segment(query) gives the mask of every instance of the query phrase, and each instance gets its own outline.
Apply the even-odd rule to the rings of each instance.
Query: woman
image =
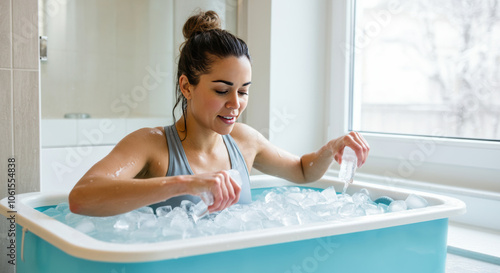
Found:
[[[360,134],[354,132],[330,141],[316,152],[297,157],[274,146],[258,132],[249,126],[236,122],[247,106],[251,79],[251,65],[247,45],[240,39],[220,28],[220,19],[214,11],[207,11],[190,17],[184,25],[183,33],[186,40],[182,47],[178,65],[177,100],[175,107],[181,102],[183,116],[171,126],[140,129],[128,135],[116,145],[109,155],[93,166],[74,187],[69,196],[70,210],[75,213],[96,216],[107,216],[123,213],[144,206],[156,204],[167,204],[178,205],[181,199],[195,200],[204,192],[210,192],[215,200],[208,210],[212,212],[224,209],[238,202],[250,202],[249,175],[252,166],[264,173],[281,177],[297,183],[314,181],[322,177],[334,159],[340,163],[344,147],[349,146],[356,152],[359,167],[365,162],[370,148]],[[235,169],[240,172],[243,182],[241,187],[225,170]]]

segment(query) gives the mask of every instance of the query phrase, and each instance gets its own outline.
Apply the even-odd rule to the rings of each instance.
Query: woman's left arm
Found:
[[[304,177],[304,182],[308,182],[318,180],[323,176],[330,166],[333,160],[341,164],[344,147],[349,147],[354,150],[358,159],[357,162],[357,167],[361,167],[366,161],[370,148],[365,139],[357,132],[352,131],[346,135],[330,141],[316,152],[311,153],[304,155],[300,159]]]
[[[362,166],[366,161],[370,148],[368,144],[361,134],[355,132],[351,132],[346,135],[330,141],[317,151],[299,157],[277,147],[272,144],[259,133],[255,131],[253,135],[257,134],[256,143],[254,147],[257,149],[253,166],[260,171],[264,173],[280,177],[296,183],[303,183],[315,181],[321,178],[326,172],[335,159],[340,165],[344,147],[348,146],[354,150],[358,159],[358,167]]]

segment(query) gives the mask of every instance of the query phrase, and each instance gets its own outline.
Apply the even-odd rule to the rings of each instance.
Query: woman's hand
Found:
[[[211,212],[219,211],[229,207],[238,202],[240,196],[241,188],[235,180],[231,177],[227,171],[220,171],[215,173],[197,174],[191,176],[192,181],[190,185],[192,189],[191,192],[195,195],[201,195],[202,192],[210,192],[213,196],[214,201],[212,205],[208,206],[208,210]]]
[[[300,158],[301,167],[303,178],[300,180],[295,180],[300,182],[304,181],[305,182],[315,181],[321,178],[326,172],[334,160],[341,164],[344,148],[347,146],[353,149],[358,159],[357,162],[357,167],[361,167],[366,161],[370,148],[365,139],[357,132],[351,132],[346,135],[330,141],[316,152],[304,155]]]
[[[366,161],[370,148],[368,144],[361,134],[357,132],[352,131],[346,135],[331,141],[327,144],[330,148],[333,153],[335,159],[340,165],[341,163],[342,157],[344,149],[346,146],[351,148],[355,152],[358,159],[357,162],[357,168],[361,167]]]

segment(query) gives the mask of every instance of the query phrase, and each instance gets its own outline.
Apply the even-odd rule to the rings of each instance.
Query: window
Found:
[[[352,73],[352,112],[350,128],[356,131],[490,140],[500,140],[500,0],[438,1],[417,0],[407,1],[379,0],[356,0],[354,8],[353,48],[354,65]]]
[[[500,127],[500,0],[440,1],[417,0],[405,1],[383,0],[352,0],[348,1],[332,1],[330,69],[329,118],[329,140],[351,130],[360,131],[371,145],[370,158],[360,172],[394,180],[426,181],[435,184],[483,190],[500,193]],[[462,36],[467,30],[470,37],[466,39]]]

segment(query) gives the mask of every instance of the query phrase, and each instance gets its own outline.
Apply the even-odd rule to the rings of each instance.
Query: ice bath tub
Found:
[[[383,195],[402,200],[410,193],[417,193],[429,200],[429,207],[412,210],[360,217],[348,220],[282,227],[197,238],[142,244],[121,244],[99,241],[41,213],[36,208],[53,205],[67,201],[67,194],[28,193],[17,196],[16,234],[17,272],[48,272],[52,273],[63,272],[151,273],[156,272],[304,272],[379,272],[383,273],[418,272],[445,272],[448,217],[465,213],[465,204],[459,200],[443,196],[391,188],[359,182],[349,186],[348,194],[367,187],[373,199]],[[283,180],[266,176],[251,177],[252,189],[296,185]],[[326,188],[333,185],[339,191],[343,185],[334,179],[325,178],[306,187]],[[8,217],[7,197],[1,201],[1,213]]]

